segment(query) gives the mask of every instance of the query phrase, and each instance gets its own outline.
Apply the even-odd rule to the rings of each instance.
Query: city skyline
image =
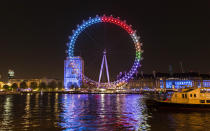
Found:
[[[204,73],[208,73],[210,63],[208,60],[210,46],[209,39],[209,4],[198,2],[173,3],[156,1],[155,3],[146,2],[122,3],[119,7],[118,3],[104,2],[93,2],[87,3],[78,1],[74,3],[62,2],[58,3],[38,2],[34,3],[26,2],[2,2],[1,12],[3,17],[0,23],[1,29],[0,33],[1,37],[0,41],[2,50],[0,52],[1,65],[0,66],[0,73],[5,79],[8,69],[13,69],[18,78],[28,78],[41,77],[58,78],[63,79],[63,61],[66,56],[65,50],[67,49],[66,44],[68,41],[68,36],[72,35],[72,30],[75,29],[77,24],[81,24],[81,21],[90,17],[95,17],[96,14],[102,15],[104,14],[116,16],[120,16],[122,20],[127,20],[127,23],[133,25],[141,37],[144,52],[141,70],[149,74],[154,70],[161,72],[168,72],[169,65],[173,66],[174,72],[180,72],[179,64],[182,60],[185,71],[192,71]],[[94,48],[86,50],[94,42],[90,38],[94,36],[97,41],[103,41],[103,37],[94,33],[98,31],[88,32],[91,36],[88,41],[84,33],[78,41],[81,44],[74,53],[85,55],[92,51],[94,53],[90,55],[95,55],[96,62],[101,63],[104,47],[108,46],[108,61],[110,69],[114,71],[118,69],[119,64],[128,63],[121,70],[128,70],[130,67],[134,58],[129,54],[134,54],[132,46],[128,46],[130,42],[128,38],[116,38],[117,34],[122,35],[118,37],[128,37],[121,31],[116,33],[115,29],[111,29],[107,26],[107,32],[110,31],[107,36],[107,42],[102,46],[98,45]],[[113,57],[112,54],[125,54],[124,58]],[[94,68],[86,67],[91,72],[101,64],[96,63]],[[86,55],[88,61],[93,58]],[[93,27],[96,29],[100,29],[104,27]],[[112,46],[114,42],[118,48]],[[117,41],[126,41],[118,44]],[[85,41],[89,44],[84,45]],[[118,49],[120,44],[124,46],[122,46]],[[114,63],[117,59],[118,63]],[[102,31],[97,34],[102,34]],[[78,9],[76,5],[80,7]]]
[[[15,1],[4,0],[0,2],[0,100],[0,130],[78,130],[98,131],[113,130],[121,131],[128,130],[149,130],[153,131],[188,130],[205,130],[210,128],[210,62],[208,58],[210,54],[210,1],[198,1],[186,0],[182,1],[154,0],[119,1],[109,0],[72,0],[50,1],[46,0],[38,1],[23,0]]]

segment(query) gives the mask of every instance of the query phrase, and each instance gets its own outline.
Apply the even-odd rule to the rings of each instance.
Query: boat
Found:
[[[157,97],[159,98],[154,98],[155,103],[159,106],[162,107],[168,107],[191,108],[196,108],[194,107],[201,108],[209,108],[210,110],[210,88],[189,88],[187,89],[180,89],[176,92],[172,92],[167,94],[162,94],[164,95]]]

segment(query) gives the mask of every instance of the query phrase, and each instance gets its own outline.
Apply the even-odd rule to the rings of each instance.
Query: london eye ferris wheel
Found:
[[[121,87],[127,84],[128,82],[137,71],[140,66],[140,60],[142,59],[142,55],[143,51],[141,47],[142,47],[142,43],[140,42],[140,38],[141,37],[137,36],[135,29],[134,31],[131,26],[126,23],[126,22],[119,19],[119,17],[116,18],[111,15],[112,16],[104,16],[106,15],[101,16],[95,15],[97,16],[93,18],[89,17],[90,18],[86,21],[82,21],[84,22],[80,25],[78,25],[76,30],[74,30],[72,36],[69,37],[69,41],[67,44],[68,48],[67,52],[68,56],[66,56],[70,59],[74,57],[74,49],[77,39],[81,32],[83,32],[86,28],[98,23],[110,23],[118,26],[125,30],[132,39],[133,43],[135,46],[135,60],[132,66],[128,72],[122,77],[112,82],[108,82],[102,83],[92,80],[86,76],[85,75],[83,72],[82,77],[82,81],[86,83],[90,83],[96,86],[101,85],[99,86],[108,87]]]

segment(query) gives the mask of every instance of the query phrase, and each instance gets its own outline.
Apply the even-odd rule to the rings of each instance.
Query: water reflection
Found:
[[[26,99],[25,104],[26,104],[24,109],[25,111],[25,113],[22,118],[24,119],[24,124],[23,122],[24,128],[28,128],[30,125],[31,112],[30,107],[31,109],[30,102],[30,97],[31,97],[29,93],[26,95]]]
[[[164,109],[159,109],[154,112],[153,112],[151,120],[151,128],[152,130],[156,130],[157,129],[166,131],[169,130],[175,130],[180,131],[187,130],[196,131],[209,129],[210,127],[209,122],[210,124],[210,114],[209,110],[180,110],[172,109],[174,110]],[[163,126],[160,126],[160,122],[157,121],[161,121],[161,125]]]
[[[69,130],[69,129],[76,130],[117,130],[124,129],[131,130],[144,129],[148,129],[151,127],[147,123],[148,115],[146,111],[144,106],[141,101],[142,100],[140,95],[110,95],[106,94],[92,95],[73,95],[65,94],[65,97],[61,100],[63,100],[63,111],[61,114],[61,118],[62,122],[60,124],[62,128]]]
[[[6,129],[6,127],[9,131],[10,129],[11,131],[12,127],[7,128],[7,125],[10,125],[12,121],[11,122],[12,116],[12,109],[13,105],[12,100],[12,96],[8,96],[5,100],[3,106],[3,111],[1,123],[1,129]]]
[[[127,94],[88,94],[90,95],[82,94],[70,94],[48,93],[37,93],[33,94],[11,95],[0,95],[0,130],[52,130],[103,130],[160,130],[164,131],[173,130],[204,130],[210,128],[210,111],[188,111],[180,110],[182,111],[174,110],[164,110],[151,107],[147,107],[144,96]]]

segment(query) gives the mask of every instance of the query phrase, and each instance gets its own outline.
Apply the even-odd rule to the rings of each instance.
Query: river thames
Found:
[[[210,127],[210,111],[200,110],[180,110],[160,109],[148,106],[147,107],[146,101],[147,97],[143,95],[133,94],[70,94],[48,93],[42,93],[44,94],[36,93],[32,94],[28,93],[29,94],[15,95],[0,95],[0,130],[31,130],[36,130],[34,131],[42,130],[44,131],[49,130],[53,131],[62,130],[94,130],[106,131],[115,130],[152,130],[157,131],[180,130],[208,130]]]

